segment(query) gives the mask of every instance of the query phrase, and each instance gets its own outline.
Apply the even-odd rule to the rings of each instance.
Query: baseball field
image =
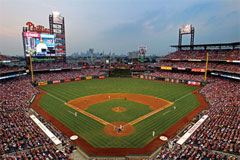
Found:
[[[40,88],[48,93],[43,95],[39,105],[45,110],[77,134],[96,147],[136,148],[144,146],[156,137],[151,136],[154,130],[156,136],[161,134],[180,119],[185,116],[199,105],[198,101],[195,95],[190,92],[198,88],[197,87],[185,85],[181,85],[161,82],[138,79],[106,79],[102,80],[91,80],[60,84],[56,85],[43,86]],[[160,100],[165,100],[169,102],[167,107],[152,115],[151,115],[136,123],[132,124],[134,131],[130,134],[126,136],[114,136],[107,134],[104,130],[105,124],[95,119],[95,117],[102,119],[106,123],[110,124],[114,122],[121,122],[128,123],[133,121],[136,119],[154,111],[149,105],[137,102],[125,97],[113,98],[112,93],[124,93],[150,96],[155,98],[156,103],[160,102]],[[105,101],[93,104],[89,104],[91,100],[91,95],[106,95],[106,100]],[[80,112],[81,106],[85,105],[89,107],[82,108],[83,111],[95,116],[93,118],[85,114]],[[72,100],[76,100],[72,105],[68,105]],[[121,112],[118,108],[122,107],[125,111]],[[78,100],[85,97],[86,100]],[[107,95],[111,95],[109,100]],[[117,110],[114,112],[113,107]],[[162,107],[160,103],[158,107]]]
[[[89,80],[58,84],[54,85],[42,86],[39,88],[45,92],[41,97],[39,104],[40,107],[57,120],[92,146],[98,148],[140,148],[145,146],[167,130],[172,126],[199,106],[199,102],[197,96],[191,93],[199,87],[193,86],[140,79],[130,79],[108,78],[109,79],[95,80]],[[119,126],[122,129],[119,131]],[[155,133],[153,136],[153,130]]]

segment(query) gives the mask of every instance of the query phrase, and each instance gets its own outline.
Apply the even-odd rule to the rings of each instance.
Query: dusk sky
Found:
[[[67,55],[77,52],[84,52],[90,48],[94,48],[96,52],[102,52],[106,53],[113,52],[117,54],[126,54],[130,51],[137,50],[139,45],[143,45],[147,46],[147,55],[164,55],[174,50],[170,46],[178,43],[178,29],[185,24],[192,24],[195,28],[195,44],[216,43],[223,43],[240,41],[240,0],[43,0],[39,1],[35,0],[0,0],[0,52],[5,55],[24,55],[23,51],[22,36],[21,37],[22,28],[28,21],[32,22],[36,25],[42,25],[49,28],[49,15],[54,11],[59,11],[65,17],[66,37],[66,43]],[[183,44],[190,44],[190,35],[183,35]]]

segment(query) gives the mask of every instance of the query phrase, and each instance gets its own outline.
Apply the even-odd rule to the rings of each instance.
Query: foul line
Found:
[[[158,110],[155,110],[145,115],[143,115],[143,116],[136,119],[126,124],[126,125],[130,124],[128,125],[133,125],[151,116],[155,114],[164,109],[173,104],[174,103],[170,103],[166,105],[157,109]]]
[[[187,94],[174,101],[174,103],[182,99],[183,98],[184,98],[192,94],[192,92],[191,92]]]
[[[67,103],[61,99],[47,92],[46,94],[47,94],[52,97],[62,102],[66,105],[74,109],[87,116],[92,118],[105,125],[109,125],[108,124],[113,126],[115,126],[110,123],[106,121],[104,121],[104,120],[89,113],[84,111],[85,110],[82,110],[68,103]]]
[[[115,126],[110,123],[104,120],[89,113],[83,110],[79,109],[79,108],[72,105],[68,103],[66,103],[64,104],[74,109],[87,116],[90,117],[103,124],[106,125],[111,124],[109,125]]]
[[[46,94],[47,94],[56,99],[64,103],[66,102],[61,99],[47,92]]]

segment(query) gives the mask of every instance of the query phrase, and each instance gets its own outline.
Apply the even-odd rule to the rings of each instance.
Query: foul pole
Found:
[[[207,54],[206,63],[205,72],[205,76],[204,81],[206,84],[207,77],[208,63],[208,51]]]
[[[30,67],[31,71],[32,83],[34,82],[33,70],[32,61],[31,54],[34,52],[31,50],[26,51],[29,53],[30,57]]]

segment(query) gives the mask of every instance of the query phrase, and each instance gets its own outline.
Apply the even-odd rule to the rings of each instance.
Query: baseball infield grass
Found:
[[[108,122],[114,122],[118,121],[123,122],[129,122],[134,120],[152,111],[153,111],[149,106],[131,101],[122,99],[113,99],[108,101],[89,106],[87,110],[84,110]],[[123,107],[127,110],[123,112],[114,112],[113,113],[112,108],[118,107],[119,106]]]
[[[155,131],[158,136],[165,131],[179,120],[185,116],[200,105],[195,95],[191,93],[191,92],[199,87],[168,83],[157,81],[152,81],[140,79],[103,79],[101,80],[90,80],[59,84],[55,85],[43,86],[40,88],[48,92],[42,98],[39,105],[45,110],[95,147],[127,148],[135,148],[144,146],[156,137],[152,137],[152,131]],[[64,102],[86,96],[98,94],[103,94],[105,93],[128,93],[149,95],[167,100],[171,102],[176,101],[173,105],[141,121],[134,125],[134,131],[131,135],[123,137],[114,137],[104,133],[104,125],[101,123],[85,115],[78,112],[77,118],[74,116],[75,110],[65,105]],[[127,100],[119,99],[114,99],[106,102],[96,104],[88,107],[86,111],[109,122],[115,122],[117,121],[128,122],[148,113],[152,111],[148,106]],[[111,111],[112,108],[119,106],[126,108],[126,112],[115,112]],[[176,106],[176,110],[172,106]]]

